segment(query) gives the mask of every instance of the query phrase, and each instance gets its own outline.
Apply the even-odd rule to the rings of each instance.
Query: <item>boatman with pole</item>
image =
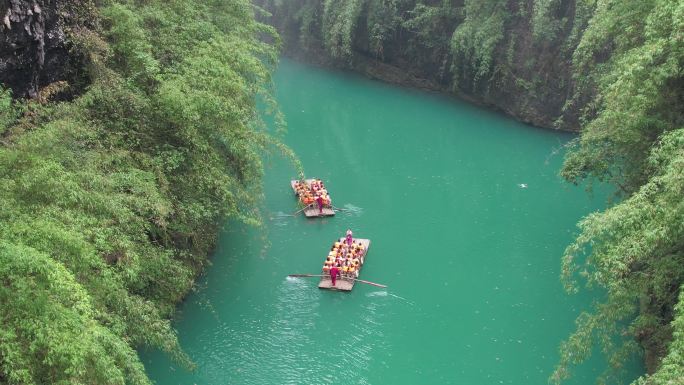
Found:
[[[319,215],[323,213],[323,199],[322,195],[318,195],[316,198],[316,201],[318,205],[319,211]]]
[[[336,285],[336,280],[339,273],[339,268],[336,263],[330,270],[329,272],[331,279],[332,283],[332,287]]]

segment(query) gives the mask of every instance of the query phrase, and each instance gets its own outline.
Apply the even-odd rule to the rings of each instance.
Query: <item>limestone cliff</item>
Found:
[[[546,9],[538,9],[543,2],[508,0],[434,0],[414,1],[348,0],[332,2],[317,0],[295,0],[291,1],[257,0],[256,4],[268,11],[272,16],[263,18],[278,29],[282,37],[286,54],[333,66],[349,68],[386,81],[451,93],[463,98],[501,110],[520,120],[543,127],[578,131],[581,108],[575,94],[576,87],[572,74],[572,54],[587,20],[572,0],[551,2]]]
[[[34,98],[38,96],[39,89],[59,81],[65,81],[71,85],[78,83],[80,78],[81,59],[76,54],[70,53],[70,44],[67,35],[70,28],[77,24],[78,16],[73,12],[76,7],[87,7],[89,2],[48,0],[1,0],[0,5],[0,13],[2,20],[0,27],[0,85],[12,90],[14,97]]]

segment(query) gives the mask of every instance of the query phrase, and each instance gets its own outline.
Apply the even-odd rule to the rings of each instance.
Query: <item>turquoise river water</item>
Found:
[[[545,384],[557,361],[559,344],[573,329],[575,317],[591,303],[590,293],[567,296],[559,280],[561,254],[576,232],[576,223],[581,217],[604,206],[605,194],[588,195],[583,189],[563,182],[558,175],[564,148],[573,135],[533,128],[491,111],[442,96],[390,86],[349,74],[327,71],[283,59],[275,77],[276,97],[289,125],[283,140],[299,154],[308,175],[323,178],[336,206],[348,209],[329,219],[309,219],[282,215],[298,209],[288,181],[297,175],[288,161],[272,154],[266,161],[264,228],[233,226],[222,234],[210,268],[198,283],[198,289],[180,307],[174,323],[183,347],[198,366],[190,373],[159,352],[141,352],[147,371],[158,384]],[[291,273],[318,273],[332,241],[348,229],[372,242],[360,278],[388,285],[388,290],[358,283],[350,294],[318,290],[316,278],[286,278]],[[578,367],[568,384],[591,384],[605,365],[599,358]]]

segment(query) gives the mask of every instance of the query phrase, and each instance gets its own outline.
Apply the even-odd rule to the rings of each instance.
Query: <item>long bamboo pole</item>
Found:
[[[293,216],[299,213],[312,206],[314,204],[310,204],[292,214]]]
[[[290,274],[289,277],[328,277],[328,275],[316,274]],[[387,288],[387,286],[385,285],[380,284],[368,281],[355,278],[351,278],[355,281],[383,288]]]

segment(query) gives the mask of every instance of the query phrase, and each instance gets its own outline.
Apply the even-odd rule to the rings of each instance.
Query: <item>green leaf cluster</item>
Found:
[[[534,0],[532,17],[531,21],[533,38],[540,40],[552,40],[556,38],[562,26],[562,20],[559,20],[555,15],[560,5],[560,0]]]
[[[0,136],[15,122],[18,117],[20,112],[19,107],[16,103],[14,103],[11,96],[11,92],[0,87]]]
[[[431,49],[438,50],[442,47],[448,47],[451,40],[451,36],[453,32],[453,27],[462,16],[462,7],[454,6],[451,1],[446,0],[436,5],[429,5],[418,2],[407,14],[402,23],[402,27],[411,32],[413,36],[409,36],[409,42],[414,44],[418,43]],[[417,39],[417,43],[412,41]]]
[[[495,50],[504,37],[504,27],[508,14],[505,0],[465,0],[465,19],[454,31],[451,42],[451,48],[455,55],[452,71],[455,77],[456,85],[458,77],[469,74],[473,74],[472,79],[473,84],[491,73],[494,65]]]
[[[684,201],[681,196],[684,191],[684,127],[664,135],[648,159],[648,167],[652,176],[639,190],[620,203],[602,212],[595,213],[583,219],[579,224],[581,232],[575,242],[566,249],[563,259],[563,280],[569,290],[576,290],[578,276],[586,280],[589,286],[606,290],[606,301],[596,304],[592,312],[583,313],[577,320],[577,331],[561,346],[561,361],[553,377],[557,381],[568,377],[568,365],[584,361],[591,353],[594,340],[598,341],[615,369],[620,369],[629,353],[636,351],[635,341],[662,344],[669,339],[672,332],[673,309],[684,281]],[[673,341],[669,354],[674,354],[672,347],[682,344],[681,333]],[[679,379],[684,378],[684,367],[679,367]]]
[[[579,93],[597,94],[586,107],[586,121],[579,146],[568,157],[561,175],[574,182],[591,177],[616,183],[627,194],[633,192],[648,179],[647,160],[650,150],[662,133],[682,126],[684,122],[682,95],[682,70],[684,55],[681,33],[684,16],[684,7],[676,1],[655,0],[640,2],[620,2],[599,4],[573,56]]]
[[[325,46],[332,56],[338,58],[351,58],[352,54],[352,45],[357,24],[359,17],[363,8],[366,4],[366,0],[325,0],[323,4],[323,34]]]

